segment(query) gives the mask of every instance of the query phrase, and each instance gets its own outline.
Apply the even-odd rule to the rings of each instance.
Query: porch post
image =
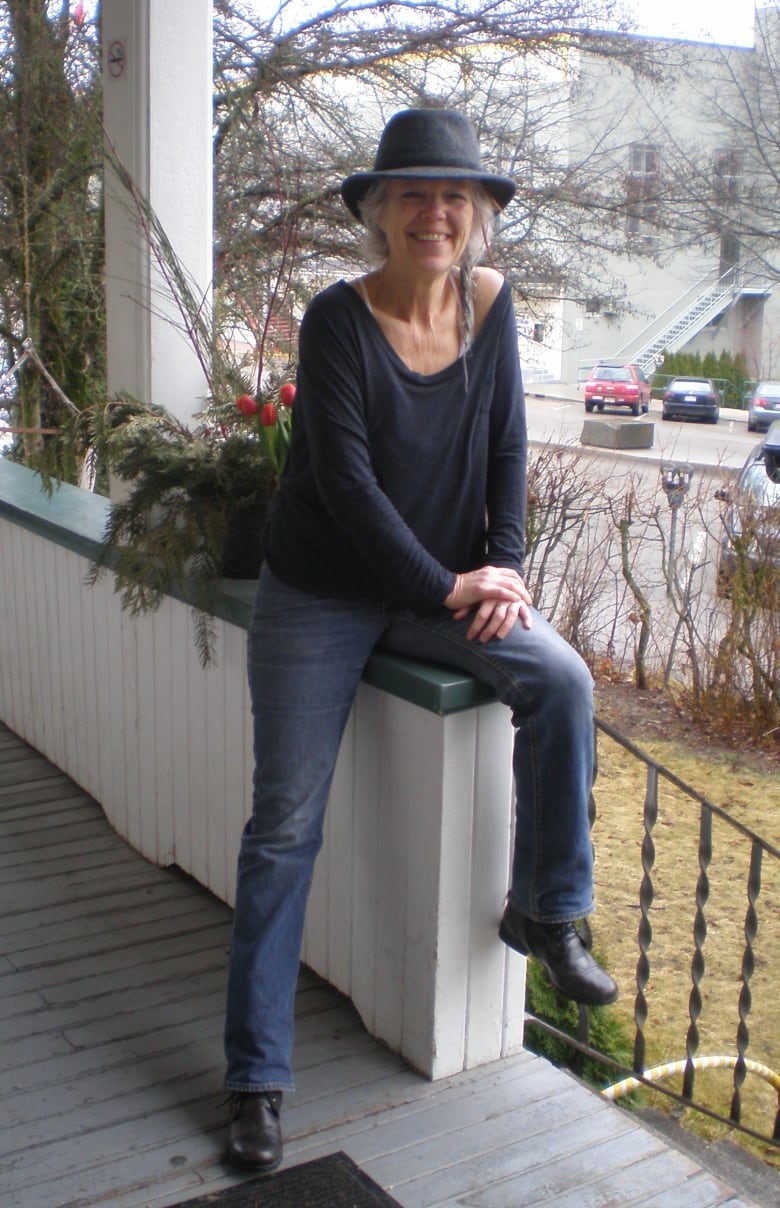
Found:
[[[205,314],[210,314],[212,266],[212,0],[104,0],[102,11],[103,36],[104,118],[107,140],[140,196],[149,204],[163,228]],[[110,398],[122,390],[146,402],[159,403],[185,421],[202,406],[207,392],[207,376],[185,331],[175,297],[150,247],[130,189],[107,164],[105,200],[108,385]]]

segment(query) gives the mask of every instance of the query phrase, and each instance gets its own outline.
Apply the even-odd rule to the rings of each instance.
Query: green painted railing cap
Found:
[[[95,558],[100,546],[110,505],[108,499],[64,483],[49,495],[35,473],[0,456],[0,516],[90,560]],[[495,699],[490,690],[467,674],[440,664],[429,663],[378,650],[371,656],[364,673],[364,682],[432,712],[446,714],[477,706]],[[254,581],[223,580],[212,610],[221,619],[246,629],[249,625],[255,589]],[[182,592],[178,597],[186,603],[193,602]]]

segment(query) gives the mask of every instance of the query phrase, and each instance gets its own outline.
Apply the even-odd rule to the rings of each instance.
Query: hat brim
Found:
[[[481,183],[491,196],[500,210],[504,209],[514,196],[517,186],[511,178],[473,170],[448,167],[421,167],[355,173],[344,180],[341,187],[341,195],[350,212],[361,221],[360,203],[371,185],[377,181],[388,179],[437,179],[468,180]]]

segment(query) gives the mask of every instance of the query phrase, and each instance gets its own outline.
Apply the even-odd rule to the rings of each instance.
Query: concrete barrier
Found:
[[[611,449],[639,449],[652,448],[654,441],[654,423],[649,421],[609,421],[601,419],[585,419],[580,440],[580,444]]]

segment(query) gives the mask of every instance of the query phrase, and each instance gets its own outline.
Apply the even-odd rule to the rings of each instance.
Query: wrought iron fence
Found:
[[[634,880],[635,900],[632,907],[638,915],[634,949],[633,1062],[630,1068],[592,1046],[590,1009],[580,1007],[576,1037],[567,1035],[551,1023],[526,1012],[527,1021],[618,1075],[601,1093],[615,1100],[643,1085],[724,1124],[777,1147],[780,1143],[780,1038],[776,962],[780,957],[780,914],[773,897],[780,903],[780,850],[680,778],[603,720],[597,719],[598,744],[604,734],[644,767],[645,790],[640,834],[634,836],[639,848],[638,886]],[[697,867],[685,871],[691,890],[687,952],[675,952],[672,970],[667,961],[654,959],[654,934],[662,937],[664,918],[655,921],[657,867],[656,830],[659,825],[673,828],[677,819],[666,817],[660,805],[659,784],[674,787],[677,801],[684,801],[689,829],[693,823]],[[721,1035],[725,1019],[733,1040],[721,1047],[730,1051],[701,1054],[700,1028],[707,977],[707,935],[712,926],[718,944],[726,941],[716,933],[723,930],[724,904],[717,909],[718,897],[728,885],[733,892],[736,877],[742,882],[742,914],[728,955],[736,972],[730,1001],[708,1001],[708,1018],[717,1018]],[[647,1016],[669,978],[684,977],[687,990],[676,984],[677,997],[687,997],[687,1020],[678,1042],[680,1058],[648,1065]],[[775,1026],[764,1020],[756,1042],[771,1051],[770,1062],[749,1058],[753,981],[758,959],[761,965],[763,1006]],[[767,1128],[744,1122],[747,1076],[772,1090]],[[727,1112],[712,1102],[724,1094],[700,1089],[700,1071],[729,1069],[732,1084]],[[713,886],[709,870],[720,847],[722,856],[719,880]],[[762,905],[762,884],[769,878],[772,896]],[[679,1091],[667,1084],[674,1078],[681,1080]],[[723,824],[716,842],[713,823]],[[623,998],[627,998],[627,979],[622,979]],[[595,820],[595,802],[592,797],[591,826]]]

